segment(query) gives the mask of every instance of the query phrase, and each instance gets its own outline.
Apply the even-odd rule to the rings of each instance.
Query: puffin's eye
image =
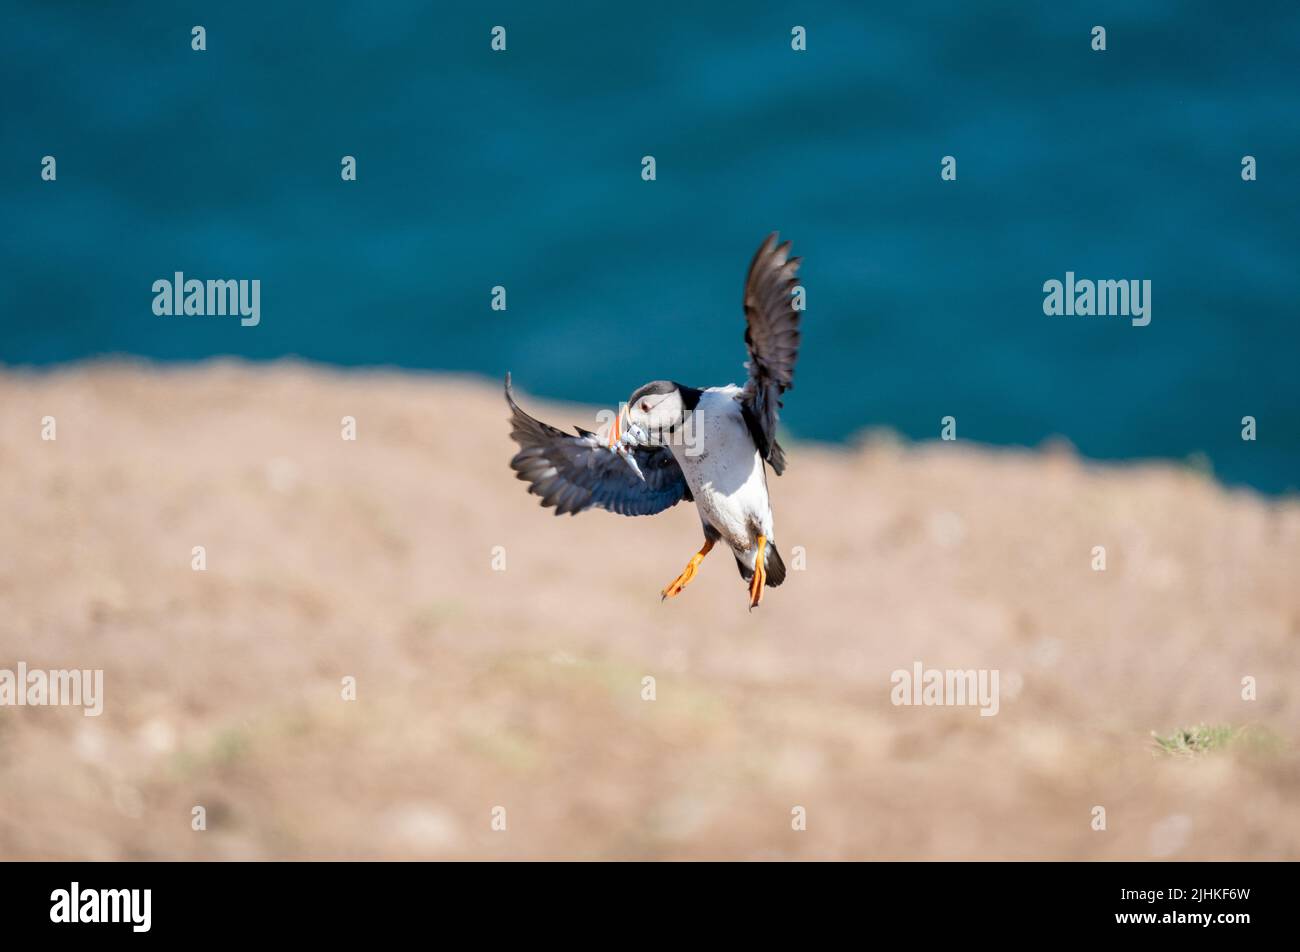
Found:
[[[643,401],[640,408],[642,412],[649,412],[649,406],[648,402]]]

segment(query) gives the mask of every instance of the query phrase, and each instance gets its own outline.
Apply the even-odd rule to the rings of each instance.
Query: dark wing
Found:
[[[785,466],[784,454],[776,441],[776,426],[783,393],[792,387],[794,367],[800,342],[799,315],[792,304],[792,290],[798,283],[796,275],[801,259],[789,256],[791,241],[778,245],[778,234],[773,232],[754,255],[745,284],[744,307],[747,324],[745,339],[750,355],[748,366],[750,377],[742,395],[742,409],[748,426],[761,455],[780,476]]]
[[[683,472],[668,447],[636,447],[633,451],[644,480],[595,434],[578,428],[574,436],[528,416],[514,401],[509,374],[505,381],[505,395],[511,410],[512,438],[522,447],[509,463],[519,479],[529,483],[529,491],[541,497],[542,507],[555,507],[555,515],[574,514],[594,507],[629,516],[655,514],[691,497]]]

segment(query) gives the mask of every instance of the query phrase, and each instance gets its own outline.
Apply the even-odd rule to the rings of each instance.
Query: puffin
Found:
[[[743,299],[748,378],[745,384],[699,388],[668,380],[656,380],[637,388],[620,408],[605,436],[577,427],[573,435],[527,415],[515,401],[509,372],[505,379],[505,397],[510,410],[511,436],[520,448],[510,461],[511,469],[555,516],[600,509],[626,516],[655,515],[683,501],[696,503],[705,541],[678,576],[661,591],[661,601],[678,596],[693,579],[705,558],[719,541],[731,550],[747,588],[750,612],[761,604],[765,588],[781,586],[787,571],[777,547],[767,473],[783,474],[787,458],[775,435],[784,393],[791,388],[800,341],[800,322],[805,296],[796,276],[801,262],[773,231],[754,254],[745,279]]]

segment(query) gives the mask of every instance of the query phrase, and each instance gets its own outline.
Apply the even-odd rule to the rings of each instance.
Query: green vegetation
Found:
[[[1240,731],[1229,726],[1210,726],[1202,724],[1194,727],[1175,730],[1166,736],[1162,736],[1153,731],[1152,736],[1156,748],[1163,753],[1180,756],[1194,756],[1225,748],[1233,741]]]
[[[1194,757],[1230,748],[1253,754],[1275,754],[1281,745],[1280,738],[1264,728],[1201,724],[1194,727],[1179,729],[1163,736],[1153,730],[1152,737],[1156,752],[1173,756]]]

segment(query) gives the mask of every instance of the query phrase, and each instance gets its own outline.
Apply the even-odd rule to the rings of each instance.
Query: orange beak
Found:
[[[609,448],[613,449],[619,441],[621,434],[621,410],[616,415],[616,419],[610,433]]]

